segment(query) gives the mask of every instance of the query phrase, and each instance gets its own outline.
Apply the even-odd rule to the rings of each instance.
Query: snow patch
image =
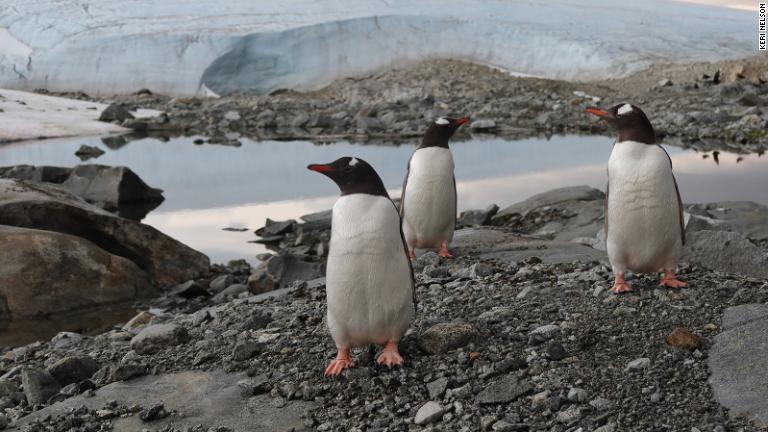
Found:
[[[13,55],[26,57],[30,55],[33,51],[31,47],[13,36],[7,28],[0,27],[0,54],[9,56]]]

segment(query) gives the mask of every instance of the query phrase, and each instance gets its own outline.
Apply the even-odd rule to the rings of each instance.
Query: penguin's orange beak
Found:
[[[609,117],[610,113],[608,112],[595,107],[588,107],[585,111],[589,113],[600,117]]]
[[[321,173],[325,173],[337,171],[335,167],[331,165],[319,164],[312,164],[307,166],[308,169],[314,171]]]
[[[456,120],[455,123],[457,127],[462,125],[470,121],[470,117],[468,116],[464,117],[463,117]]]

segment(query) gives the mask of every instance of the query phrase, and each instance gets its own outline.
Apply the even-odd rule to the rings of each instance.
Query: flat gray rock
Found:
[[[530,392],[533,388],[529,382],[525,381],[519,381],[517,377],[513,375],[508,375],[485,387],[475,398],[476,402],[482,405],[491,404],[508,403]]]
[[[549,206],[569,201],[590,201],[601,200],[605,198],[605,194],[600,190],[587,186],[574,186],[555,189],[535,195],[523,201],[507,207],[498,212],[494,219],[514,214],[524,215],[530,211],[545,206]]]
[[[754,277],[768,277],[768,254],[751,242],[741,234],[737,232],[703,230],[696,232],[688,236],[686,245],[682,253],[681,261],[699,265],[718,271],[733,274]]]
[[[731,415],[748,418],[759,427],[768,427],[768,369],[765,364],[768,353],[768,316],[765,312],[764,305],[744,305],[727,309],[724,316],[724,329],[727,325],[731,328],[716,336],[708,358],[708,362],[711,373],[709,381],[717,401],[729,409]],[[741,314],[754,319],[737,319],[733,317]],[[727,323],[725,317],[729,317]]]
[[[518,236],[499,229],[487,228],[470,228],[456,231],[452,245],[458,254],[471,253],[482,259],[491,259],[502,263],[506,263],[522,261],[533,256],[539,257],[544,263],[554,264],[579,260],[586,262],[591,261],[608,261],[605,252],[580,244],[568,241],[553,241],[534,239]]]
[[[126,382],[116,382],[99,389],[93,397],[77,396],[58,403],[23,418],[11,427],[19,429],[37,419],[52,415],[62,414],[73,408],[85,406],[91,409],[102,409],[111,399],[126,405],[136,404],[145,407],[162,400],[166,410],[175,411],[180,415],[154,421],[149,425],[140,420],[138,414],[130,417],[116,419],[113,424],[115,432],[135,432],[149,427],[153,430],[162,429],[168,425],[181,430],[201,423],[206,427],[224,426],[237,431],[251,431],[258,432],[294,430],[305,430],[301,416],[308,409],[314,407],[313,402],[291,401],[281,408],[275,406],[271,397],[267,395],[243,398],[237,383],[244,378],[244,374],[228,374],[222,371],[209,372],[187,371],[179,373],[155,376],[147,376]]]
[[[745,304],[727,308],[724,312],[722,320],[722,326],[723,330],[729,330],[741,325],[760,319],[768,319],[768,304]]]

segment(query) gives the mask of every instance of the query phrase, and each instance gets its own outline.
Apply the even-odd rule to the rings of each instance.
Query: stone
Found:
[[[660,87],[668,87],[673,85],[673,82],[669,79],[666,78],[661,80],[656,84]]]
[[[154,291],[145,272],[130,260],[107,252],[88,240],[71,235],[50,231],[0,225],[0,280],[0,319],[18,318],[69,312],[104,304],[127,301]],[[0,210],[1,218],[4,210]]]
[[[89,202],[108,209],[116,209],[119,205],[124,204],[154,202],[160,202],[164,200],[161,190],[150,187],[137,175],[127,167],[114,167],[102,165],[89,164],[75,166],[66,181],[62,182],[62,186]]]
[[[81,145],[79,149],[75,151],[75,155],[79,157],[83,161],[102,156],[105,152],[98,147],[85,145]]]
[[[478,119],[473,121],[470,125],[470,129],[480,131],[488,131],[492,130],[496,128],[496,122],[491,119]]]
[[[561,343],[555,341],[551,343],[547,346],[546,351],[547,357],[551,360],[555,361],[559,361],[564,359],[569,356],[566,350]]]
[[[0,430],[2,430],[6,428],[9,424],[9,421],[5,414],[0,414]]]
[[[140,420],[144,422],[150,422],[168,417],[169,413],[166,411],[163,403],[156,403],[146,409],[141,411],[139,415]]]
[[[540,344],[550,339],[560,332],[560,326],[553,324],[548,325],[540,326],[528,333],[529,339],[529,344],[534,345]]]
[[[589,394],[586,390],[579,388],[570,388],[567,395],[567,399],[571,402],[578,403],[584,403],[588,401]]]
[[[72,235],[89,241],[110,254],[127,259],[140,268],[154,286],[163,288],[208,275],[210,264],[208,257],[161,233],[156,229],[132,220],[118,217],[84,201],[66,190],[46,183],[32,183],[9,179],[0,179],[0,224]]]
[[[24,393],[29,404],[32,405],[44,404],[52,397],[59,393],[61,386],[54,378],[53,376],[46,371],[34,368],[24,368],[21,374]]]
[[[414,423],[418,425],[424,425],[435,422],[441,419],[444,413],[444,409],[439,403],[432,401],[428,401],[423,405],[419,408],[414,418]]]
[[[284,221],[274,221],[267,217],[266,221],[265,226],[257,230],[256,234],[263,237],[269,236],[273,236],[282,235],[291,232],[293,232],[297,224],[295,220],[292,219]]]
[[[697,348],[701,345],[700,338],[693,333],[689,329],[682,327],[677,327],[667,336],[666,341],[668,345],[678,348],[689,350],[691,351]]]
[[[46,369],[61,385],[66,385],[80,382],[90,378],[100,367],[98,363],[91,357],[83,355],[65,357],[59,360],[55,363]]]
[[[492,204],[492,205],[482,210],[467,210],[462,212],[457,220],[456,225],[458,227],[467,227],[489,225],[494,215],[498,212],[499,208],[497,204]]]
[[[288,253],[283,253],[270,257],[266,262],[262,262],[252,273],[248,280],[249,291],[255,294],[260,294],[269,291],[290,286],[297,281],[306,281],[315,279],[324,276],[325,272],[325,264],[321,262],[315,262],[307,261],[298,256]]]
[[[225,302],[237,298],[241,294],[249,291],[249,287],[247,285],[239,284],[233,284],[228,287],[212,297],[212,301],[217,304]]]
[[[638,358],[628,363],[626,369],[629,370],[641,370],[649,368],[651,364],[651,360],[648,358]]]
[[[24,395],[16,384],[10,381],[4,379],[0,379],[0,399],[5,398],[9,399],[14,403],[20,402],[24,397]]]
[[[610,409],[614,406],[613,402],[605,398],[601,397],[597,397],[590,401],[589,405],[599,411],[605,411]]]
[[[470,278],[475,279],[490,276],[494,274],[494,268],[486,263],[476,263],[471,266],[469,270]]]
[[[579,420],[582,416],[581,409],[574,405],[573,405],[563,410],[558,412],[556,416],[556,421],[560,423],[566,424],[570,424],[575,422]]]
[[[254,341],[246,340],[242,341],[242,340],[236,343],[233,349],[232,356],[233,360],[238,361],[244,361],[249,359],[255,356],[260,350],[259,344]]]
[[[224,274],[218,276],[212,280],[209,284],[209,288],[212,292],[217,293],[222,291],[234,283],[234,278],[229,274]]]
[[[711,373],[709,380],[716,400],[728,409],[731,416],[748,418],[759,428],[768,428],[768,372],[764,366],[768,353],[768,340],[765,336],[768,332],[768,316],[759,317],[756,313],[747,320],[738,322],[730,321],[728,329],[715,336],[712,346],[709,351],[707,362]],[[733,315],[745,310],[743,307],[729,312]]]
[[[155,324],[146,327],[131,340],[130,344],[131,348],[139,354],[152,354],[162,350],[170,346],[178,345],[187,342],[189,338],[187,331],[181,326],[174,324]]]
[[[100,121],[109,122],[115,121],[122,122],[127,119],[131,119],[135,118],[131,113],[128,108],[121,104],[115,104],[113,103],[103,110],[99,118]]]
[[[207,297],[211,295],[194,280],[190,280],[188,281],[177,285],[173,287],[169,290],[169,294],[178,296],[184,298],[189,299],[199,297]]]
[[[569,201],[600,201],[605,198],[605,194],[600,190],[586,186],[573,186],[569,187],[560,188],[537,194],[519,203],[514,204],[499,211],[493,218],[495,220],[517,214],[524,216],[529,212],[540,207],[549,206]]]
[[[442,397],[446,390],[449,382],[448,378],[442,377],[444,378],[439,378],[427,384],[427,388],[429,395],[430,399],[437,399]]]
[[[740,233],[723,231],[698,231],[689,236],[687,243],[684,248],[681,260],[687,262],[727,273],[745,276],[764,278],[768,277],[768,254],[750,241]]]
[[[477,335],[477,330],[471,324],[461,323],[441,323],[433,326],[426,330],[419,338],[419,345],[421,349],[430,354],[441,354],[466,345]]]
[[[519,381],[517,377],[513,375],[508,375],[486,386],[475,398],[476,402],[482,405],[492,404],[507,403],[511,402],[532,391],[533,389],[532,385],[526,381]]]
[[[121,329],[126,332],[130,333],[134,335],[138,334],[141,330],[149,324],[154,315],[146,311],[142,311],[129,320]]]

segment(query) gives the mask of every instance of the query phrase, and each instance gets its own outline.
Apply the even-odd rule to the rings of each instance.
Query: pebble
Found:
[[[440,323],[431,327],[423,333],[419,339],[419,346],[426,352],[432,354],[441,354],[466,345],[478,334],[475,327],[470,324],[462,323]]]
[[[438,403],[433,401],[429,401],[420,407],[417,412],[414,419],[414,423],[418,425],[425,425],[439,420],[442,418],[444,411],[443,407]]]
[[[556,334],[561,331],[559,326],[554,324],[549,324],[538,327],[530,332],[529,333],[529,344],[534,345],[540,344],[552,338]]]
[[[639,358],[632,361],[627,364],[627,370],[638,370],[647,369],[651,364],[651,360],[648,358]]]
[[[694,350],[701,345],[700,338],[688,329],[683,327],[677,327],[667,336],[666,341],[670,346],[688,350]]]
[[[559,361],[564,359],[569,356],[566,350],[561,343],[557,342],[553,342],[548,345],[546,349],[546,353],[549,359],[555,361]]]
[[[587,402],[589,395],[587,391],[583,389],[579,388],[570,388],[567,395],[567,399],[572,402],[578,403],[582,403]]]
[[[499,380],[488,385],[475,397],[476,401],[482,405],[488,404],[507,403],[512,401],[530,392],[533,388],[529,382],[525,381],[519,381],[517,377],[513,375],[507,375]]]
[[[184,343],[189,339],[189,335],[184,328],[176,324],[156,324],[147,326],[132,339],[130,344],[132,349],[140,354],[152,354],[171,346],[178,345]]]
[[[581,409],[575,406],[570,406],[564,410],[557,413],[556,417],[556,421],[560,423],[566,424],[570,424],[579,420],[582,416]]]
[[[433,399],[441,398],[445,392],[449,381],[448,378],[440,378],[427,384],[428,393],[430,398]]]

